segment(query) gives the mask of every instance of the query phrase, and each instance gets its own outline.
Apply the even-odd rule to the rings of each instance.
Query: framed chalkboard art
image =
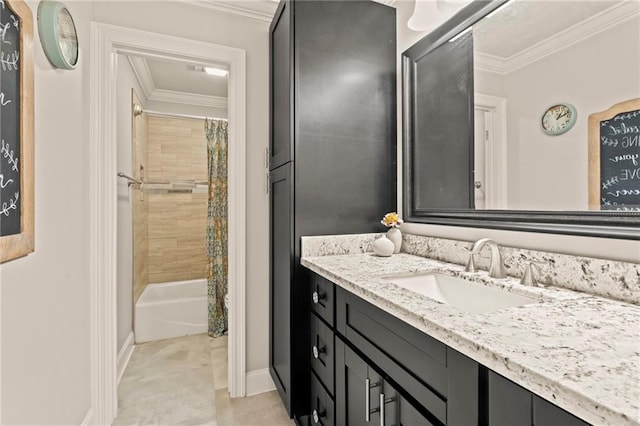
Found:
[[[30,9],[24,0],[0,0],[0,188],[0,263],[27,255],[34,251],[34,119],[33,46],[33,17]]]
[[[600,210],[640,212],[640,98],[619,103],[604,111],[589,115],[589,209],[594,210]]]

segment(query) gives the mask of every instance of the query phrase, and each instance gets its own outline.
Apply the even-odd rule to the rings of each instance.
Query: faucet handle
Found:
[[[472,247],[471,248],[463,247],[463,251],[464,250],[469,253],[469,256],[465,269],[466,272],[472,272],[472,273],[476,272],[475,259],[475,254],[477,254],[477,251],[474,251]]]
[[[538,286],[538,280],[536,276],[540,271],[542,267],[546,265],[546,263],[537,261],[527,260],[526,265],[524,269],[524,273],[520,283],[524,285],[534,286]]]

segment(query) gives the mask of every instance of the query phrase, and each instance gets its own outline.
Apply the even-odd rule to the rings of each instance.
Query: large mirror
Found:
[[[640,2],[623,0],[583,1],[500,0],[496,1],[474,1],[403,54],[404,156],[404,216],[410,221],[640,239]]]

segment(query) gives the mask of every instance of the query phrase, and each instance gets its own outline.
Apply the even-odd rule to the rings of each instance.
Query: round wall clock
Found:
[[[544,113],[541,120],[542,129],[546,134],[554,136],[563,134],[572,128],[575,124],[577,117],[577,110],[572,105],[563,103],[554,105],[548,108]]]
[[[57,68],[68,69],[72,69],[77,66],[79,53],[76,28],[72,16],[64,4],[56,1],[42,0],[38,7],[38,27],[40,39],[45,53],[51,64]]]

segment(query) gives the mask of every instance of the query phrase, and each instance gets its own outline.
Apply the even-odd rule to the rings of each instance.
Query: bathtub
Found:
[[[147,285],[135,306],[134,326],[135,342],[139,343],[207,332],[207,279],[202,279],[185,281],[151,284]]]

